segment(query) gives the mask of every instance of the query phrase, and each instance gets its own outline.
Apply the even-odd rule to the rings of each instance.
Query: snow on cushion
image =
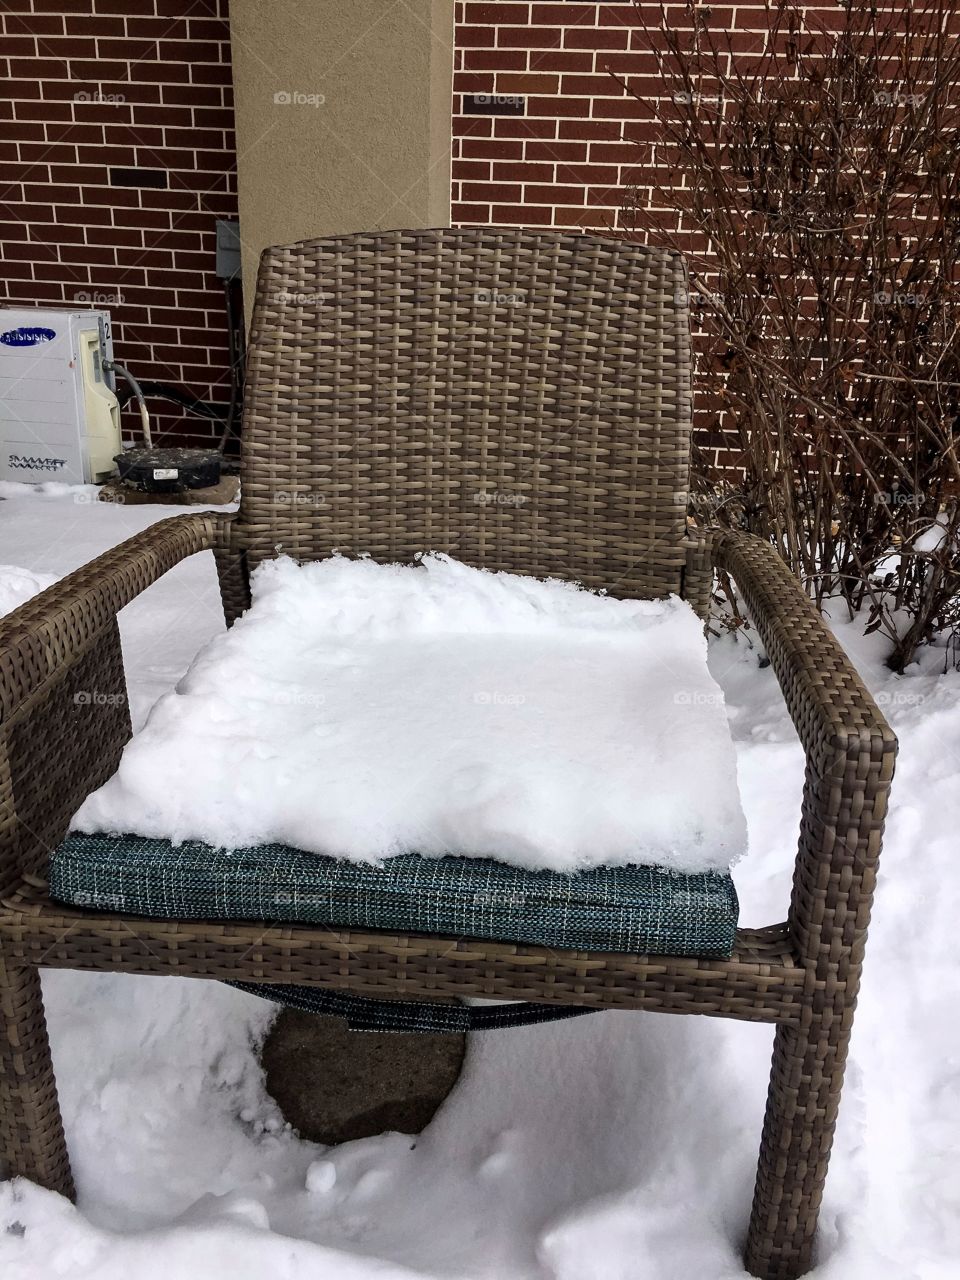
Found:
[[[724,872],[745,849],[745,825],[737,790],[735,757],[720,690],[708,672],[702,624],[683,600],[622,601],[566,583],[474,569],[433,554],[414,567],[335,557],[299,566],[286,557],[262,564],[253,576],[253,605],[235,626],[205,647],[175,691],[162,698],[125,749],[117,774],[84,802],[73,823],[82,833],[135,831],[141,836],[237,849],[273,844],[368,865],[398,854],[487,858],[526,869],[565,872],[643,864],[683,873]]]
[[[640,866],[596,868],[572,874],[525,870],[487,859],[399,855],[378,866],[313,855],[276,844],[225,852],[191,840],[175,847],[168,841],[138,837],[71,834],[52,856],[49,871],[51,895],[57,900],[89,909],[173,919],[221,919],[311,923],[353,929],[378,929],[551,946],[555,948],[698,956],[730,956],[737,920],[737,897],[729,874],[707,873],[689,875]]]

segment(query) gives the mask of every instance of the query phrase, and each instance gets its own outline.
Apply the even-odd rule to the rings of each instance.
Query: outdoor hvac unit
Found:
[[[114,473],[113,457],[121,451],[120,414],[112,377],[101,368],[103,359],[112,360],[113,352],[109,312],[94,310],[42,310],[32,309],[0,309],[0,479],[32,483],[52,480],[68,483],[99,482]]]

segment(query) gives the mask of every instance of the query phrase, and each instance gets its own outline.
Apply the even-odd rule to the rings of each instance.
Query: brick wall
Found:
[[[686,234],[672,212],[645,208],[654,175],[668,186],[670,173],[656,169],[657,157],[649,144],[655,135],[652,101],[664,94],[650,40],[641,26],[641,16],[653,34],[660,23],[660,4],[644,2],[639,13],[632,0],[553,0],[456,0],[452,220],[455,225],[508,224],[603,231],[625,228],[624,191],[634,184],[639,190],[644,225]],[[744,56],[761,49],[770,22],[761,0],[746,3],[718,5],[667,4],[668,19],[675,30],[690,26],[693,6],[708,11],[713,26],[736,31],[732,46]],[[527,108],[523,117],[466,114],[464,95],[525,95]],[[838,6],[826,0],[806,7],[824,19]],[[610,73],[625,78],[641,100],[624,91]]]
[[[504,224],[629,233],[642,241],[671,242],[686,252],[705,252],[704,238],[672,209],[657,188],[669,189],[673,178],[654,145],[658,129],[654,105],[666,93],[651,44],[661,23],[660,3],[643,3],[639,11],[632,0],[456,0],[452,182],[453,225]],[[763,50],[771,20],[762,0],[745,3],[708,6],[712,26],[733,31],[732,46],[740,59]],[[740,455],[718,428],[716,411],[699,396],[695,438],[704,459],[733,475],[740,473]],[[523,95],[526,100],[523,117],[468,114],[466,95]],[[665,11],[674,31],[692,27],[693,5],[672,3]],[[837,4],[828,0],[805,7],[822,21],[837,17]],[[694,314],[694,349],[702,355],[707,346]],[[627,92],[614,76],[627,80],[632,92]],[[632,190],[635,212],[626,207]]]
[[[610,77],[607,69],[638,74],[644,63],[633,3],[533,2],[457,0],[456,15],[454,91],[452,220],[455,225],[500,224],[599,229],[617,227],[624,172],[637,164],[637,148],[623,140],[624,124],[637,115],[637,107]],[[463,94],[525,95],[527,113],[521,117],[463,114]]]
[[[223,402],[229,398],[227,326],[222,287],[214,276],[215,218],[237,215],[229,34],[225,0],[3,0],[0,105],[0,296],[3,305],[104,306],[114,316],[116,356],[141,378],[184,385],[201,399]],[[156,400],[150,404],[164,443],[208,443],[220,434],[215,426]],[[111,167],[166,170],[168,189],[137,189],[111,185]],[[124,411],[124,434],[132,438],[139,422],[135,410]]]

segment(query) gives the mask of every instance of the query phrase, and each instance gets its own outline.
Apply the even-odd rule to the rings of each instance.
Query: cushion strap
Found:
[[[304,985],[268,984],[231,981],[226,984],[271,1001],[306,1012],[344,1018],[350,1030],[371,1032],[436,1033],[459,1033],[531,1025],[601,1012],[597,1009],[578,1006],[544,1004],[533,1002],[511,1002],[493,1005],[472,1006],[457,1002],[453,1003],[370,998],[339,991]]]

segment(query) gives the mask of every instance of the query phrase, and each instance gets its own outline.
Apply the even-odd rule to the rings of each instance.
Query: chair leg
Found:
[[[754,1198],[745,1253],[746,1269],[761,1280],[794,1280],[810,1269],[812,1248],[833,1139],[853,1010],[837,1015],[833,1009],[829,1014],[808,1012],[806,1025],[799,1028],[778,1026],[775,1035],[772,1067]]]
[[[233,623],[250,605],[250,594],[248,577],[244,560],[242,554],[227,548],[215,548],[214,552],[226,624],[229,628]]]
[[[64,1135],[46,1027],[38,969],[13,969],[0,958],[0,1177],[22,1176],[73,1199],[75,1194]]]

